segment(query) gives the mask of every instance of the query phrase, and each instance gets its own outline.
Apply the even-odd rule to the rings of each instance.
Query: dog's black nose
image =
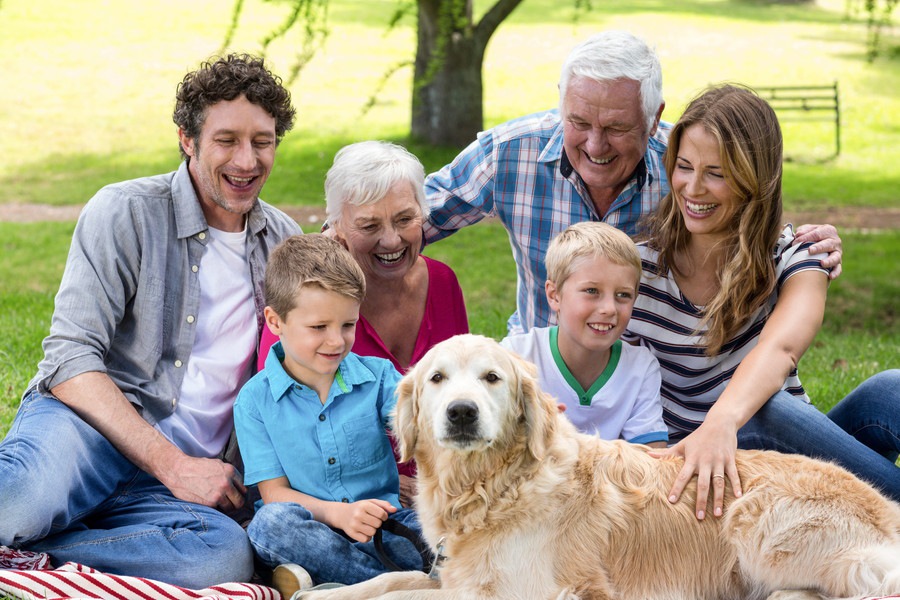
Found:
[[[478,418],[478,408],[474,402],[465,400],[452,401],[447,408],[447,417],[450,423],[457,426],[463,426],[473,424]]]

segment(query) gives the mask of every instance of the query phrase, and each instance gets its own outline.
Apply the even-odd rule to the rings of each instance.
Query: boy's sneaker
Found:
[[[345,584],[335,583],[323,583],[312,587],[307,590],[302,589],[298,591],[289,599],[284,600],[303,600],[303,597],[307,595],[303,592],[312,592],[316,590],[326,590],[335,589],[339,588],[346,587]]]
[[[302,567],[296,564],[289,563],[285,563],[277,566],[273,571],[272,576],[272,585],[281,595],[284,600],[289,600],[298,590],[307,590],[313,587],[313,582],[307,571]]]

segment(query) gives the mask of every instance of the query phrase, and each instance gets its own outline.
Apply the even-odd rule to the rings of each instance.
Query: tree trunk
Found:
[[[487,42],[497,27],[522,0],[498,0],[477,25],[472,23],[472,0],[418,0],[417,50],[416,54],[413,89],[411,131],[413,137],[431,144],[462,148],[473,140],[483,126],[483,98],[482,65]]]

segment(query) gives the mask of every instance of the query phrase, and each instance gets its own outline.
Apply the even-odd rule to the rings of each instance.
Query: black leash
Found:
[[[383,546],[382,531],[385,530],[395,535],[405,538],[411,542],[419,553],[422,561],[422,571],[430,574],[436,561],[435,556],[426,542],[418,533],[399,522],[389,518],[376,531],[373,537],[373,541],[377,556],[383,565],[390,571],[403,571],[407,570],[397,565],[387,554]]]

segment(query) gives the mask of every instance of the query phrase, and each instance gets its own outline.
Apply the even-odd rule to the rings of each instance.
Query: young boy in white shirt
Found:
[[[545,258],[548,276],[545,286],[548,302],[557,315],[558,326],[531,329],[528,333],[505,338],[500,344],[536,365],[542,390],[556,397],[566,408],[565,414],[580,431],[608,439],[620,439],[655,447],[666,447],[669,437],[662,416],[659,363],[647,349],[622,343],[619,338],[627,326],[637,295],[642,271],[640,257],[632,240],[620,230],[601,222],[582,222],[569,227],[552,241]]]

